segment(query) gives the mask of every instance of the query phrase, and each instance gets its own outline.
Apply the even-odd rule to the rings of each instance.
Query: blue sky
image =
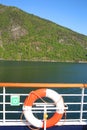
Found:
[[[82,34],[87,35],[87,0],[0,0],[0,4],[8,5],[13,6],[15,6],[29,13],[39,16],[39,17],[47,19],[56,23],[60,25],[71,29],[72,30]]]

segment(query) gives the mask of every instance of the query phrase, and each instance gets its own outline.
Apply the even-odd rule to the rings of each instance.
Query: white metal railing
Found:
[[[4,87],[0,87],[0,125],[27,125],[27,123],[25,119],[24,120],[24,116],[22,120],[21,119],[22,109],[23,103],[30,90],[30,88],[27,88],[27,89],[22,87],[20,93],[20,88],[11,88],[3,86]],[[87,88],[81,87],[83,88],[79,88],[77,87],[76,89],[72,90],[72,88],[68,88],[70,90],[67,94],[67,91],[64,92],[65,89],[68,89],[66,88],[58,88],[58,93],[61,94],[64,100],[65,104],[67,104],[68,108],[66,111],[67,116],[66,116],[66,119],[64,119],[65,118],[64,116],[63,119],[62,118],[61,121],[56,125],[60,125],[63,124],[64,121],[64,125],[76,125],[76,124],[78,125],[87,124]],[[19,96],[20,102],[19,100],[18,105],[17,103],[13,104],[11,104],[11,96],[16,97],[14,96]],[[49,113],[53,112],[52,107],[50,110],[49,108]],[[43,111],[38,111],[39,114]],[[35,112],[36,111],[38,110],[35,110],[34,108],[34,114]],[[10,91],[13,90],[12,92]],[[77,91],[79,90],[80,92]],[[54,110],[55,112],[55,107]],[[9,88],[9,92],[8,90]],[[23,92],[22,90],[23,88]],[[56,89],[57,91],[57,88]]]

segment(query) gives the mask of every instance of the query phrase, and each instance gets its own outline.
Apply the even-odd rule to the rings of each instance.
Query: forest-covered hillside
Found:
[[[77,61],[75,62],[83,61],[87,61],[87,36],[80,34],[69,29],[56,24],[48,20],[44,19],[43,19],[32,14],[29,14],[15,7],[11,7],[2,5],[0,5],[0,59],[7,60],[19,60],[38,61],[65,61],[63,62],[70,61]]]

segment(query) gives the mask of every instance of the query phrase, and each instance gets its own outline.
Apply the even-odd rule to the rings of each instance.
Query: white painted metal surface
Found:
[[[0,103],[0,125],[4,126],[11,125],[9,126],[13,125],[16,126],[21,125],[19,126],[23,125],[21,126],[25,125],[29,125],[28,124],[24,118],[23,119],[23,120],[20,119],[22,111],[22,108],[24,100],[28,94],[28,92],[24,94],[25,93],[15,93],[17,92],[11,93],[7,92],[7,88],[8,89],[7,87],[6,89],[4,85],[1,89],[0,94],[0,100],[1,98]],[[67,111],[66,109],[66,115],[67,113],[66,119],[63,118],[60,122],[55,125],[63,125],[61,124],[68,125],[86,125],[87,123],[87,116],[83,116],[87,114],[87,104],[86,99],[87,101],[87,95],[85,91],[87,91],[87,89],[85,88],[81,88],[81,92],[80,95],[77,91],[77,94],[72,91],[68,94],[64,93],[59,93],[63,96],[65,103],[66,105],[67,103],[68,109]],[[21,100],[19,106],[11,106],[10,101],[10,96],[15,94],[18,95],[19,95]],[[51,113],[53,110],[51,109],[55,109],[54,110],[54,112],[56,108],[51,108],[53,107],[52,104],[50,104],[48,105],[52,107],[48,109],[50,110],[48,112],[45,107],[45,110],[46,112]],[[69,101],[70,97],[74,97],[74,101]],[[34,113],[37,113],[37,108],[33,108]],[[44,111],[43,110],[39,110],[41,111],[38,111],[39,115],[43,111],[44,114]],[[77,98],[80,99],[77,103],[75,99],[77,99]],[[39,102],[38,104],[35,105],[39,106]],[[73,108],[76,108],[76,110],[74,109],[73,111]],[[67,100],[64,99],[68,98],[67,99]],[[42,105],[43,107],[43,102]],[[84,107],[85,104],[85,109]],[[43,109],[42,106],[41,108]],[[20,89],[22,89],[21,87]],[[78,89],[80,89],[79,87]],[[23,101],[22,99],[23,97]]]

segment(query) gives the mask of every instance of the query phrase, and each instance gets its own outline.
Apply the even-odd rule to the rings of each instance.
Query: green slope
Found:
[[[36,16],[32,14],[29,14],[15,7],[11,7],[0,5],[0,59],[17,60],[26,60],[53,61],[87,61],[87,36],[77,33],[69,29],[56,24],[48,20],[43,19]]]

